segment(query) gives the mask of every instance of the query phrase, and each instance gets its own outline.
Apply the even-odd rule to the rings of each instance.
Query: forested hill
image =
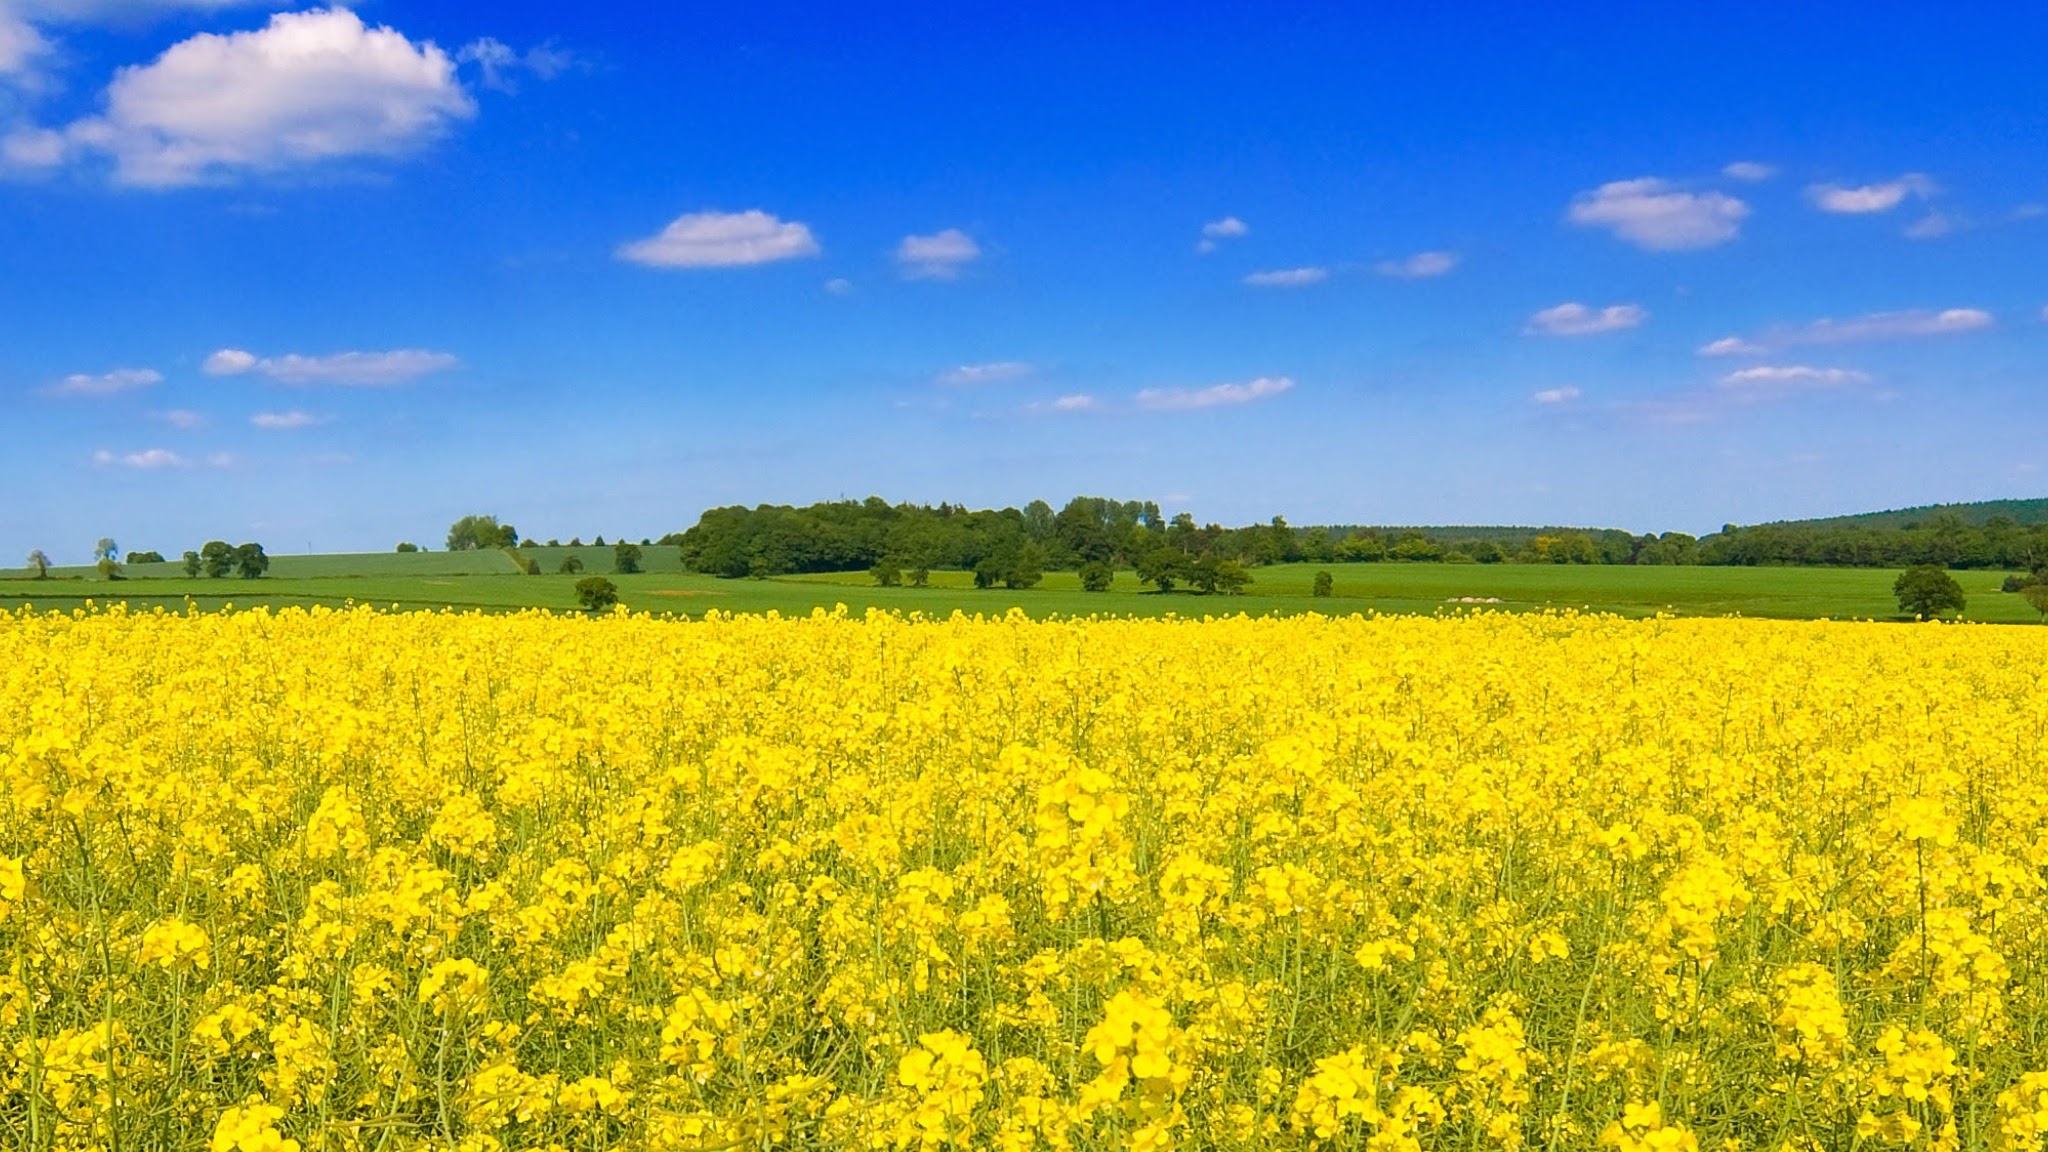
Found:
[[[2048,524],[2048,497],[2029,499],[2007,499],[1947,504],[1938,504],[1841,516],[1770,522],[1770,526],[1817,529],[1836,528],[1898,529],[1929,526],[1940,517],[1953,516],[1972,527],[1984,527],[2001,518],[2022,526]]]
[[[896,504],[872,497],[805,506],[726,507],[707,510],[690,530],[662,538],[663,545],[680,545],[682,564],[689,570],[732,577],[872,570],[882,582],[904,577],[917,582],[934,569],[969,570],[980,583],[1029,587],[1043,571],[1136,569],[1148,581],[1228,582],[1245,569],[1271,563],[1416,562],[1765,565],[1884,567],[1931,564],[1962,568],[2048,569],[2048,501],[2001,501],[1804,522],[1732,527],[1700,539],[1682,533],[1636,534],[1621,529],[1491,526],[1439,527],[1294,526],[1278,515],[1266,523],[1237,527],[1199,524],[1185,512],[1167,518],[1155,502],[1076,497],[1057,511],[1042,499],[1019,508],[971,510],[963,506]],[[1953,509],[1982,510],[1980,520]],[[2031,509],[2037,525],[2021,519]]]

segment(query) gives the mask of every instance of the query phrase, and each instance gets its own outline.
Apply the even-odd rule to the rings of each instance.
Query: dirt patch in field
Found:
[[[728,594],[724,592],[709,590],[656,590],[651,593],[656,596],[673,597],[723,596]]]

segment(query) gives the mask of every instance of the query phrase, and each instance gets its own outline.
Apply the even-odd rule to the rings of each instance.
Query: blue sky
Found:
[[[1063,13],[1050,6],[541,6],[387,2],[322,10],[217,0],[0,0],[0,446],[7,454],[0,548],[80,560],[98,536],[173,553],[213,537],[260,540],[278,552],[435,543],[458,514],[491,511],[537,537],[661,535],[713,505],[866,496],[997,505],[1083,493],[1154,499],[1206,521],[1580,523],[1651,531],[2043,491],[2048,387],[2048,101],[2037,72],[2048,16],[2039,6],[1866,4],[1847,10],[1609,6],[1127,5]]]

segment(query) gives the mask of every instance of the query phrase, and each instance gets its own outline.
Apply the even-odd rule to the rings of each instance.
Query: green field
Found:
[[[1050,573],[1031,591],[975,590],[966,572],[934,572],[930,588],[879,588],[864,573],[730,580],[680,572],[675,548],[643,548],[644,573],[612,575],[611,547],[526,549],[545,574],[520,576],[503,552],[274,556],[270,575],[258,580],[186,578],[176,564],[131,566],[129,579],[109,583],[76,569],[53,569],[50,580],[36,581],[19,569],[0,575],[0,608],[68,609],[126,601],[133,610],[172,609],[362,603],[416,609],[576,609],[575,576],[555,574],[561,560],[572,552],[582,557],[588,574],[610,574],[630,609],[695,616],[708,611],[801,613],[842,603],[855,612],[874,607],[929,614],[1000,613],[1016,606],[1034,616],[1102,614],[1156,616],[1321,611],[1410,613],[1567,608],[1628,614],[1741,615],[1778,618],[1895,618],[1894,571],[1871,569],[1491,565],[1451,564],[1286,565],[1253,569],[1254,583],[1242,596],[1161,594],[1140,588],[1133,574],[1122,573],[1109,593],[1083,593],[1074,573]],[[2019,596],[1999,592],[2003,571],[1955,572],[1969,599],[1968,621],[2027,623],[2040,619]],[[1315,572],[1333,572],[1336,595],[1323,601],[1309,595]]]

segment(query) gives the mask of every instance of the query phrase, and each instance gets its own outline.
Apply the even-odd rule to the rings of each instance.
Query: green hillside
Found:
[[[2048,523],[2048,497],[2029,499],[2009,499],[1961,503],[1928,505],[1834,517],[1769,522],[1771,526],[1806,528],[1840,528],[1899,529],[1918,524],[1923,525],[1940,515],[1953,514],[1972,526],[1980,527],[2001,516],[2023,526]]]

